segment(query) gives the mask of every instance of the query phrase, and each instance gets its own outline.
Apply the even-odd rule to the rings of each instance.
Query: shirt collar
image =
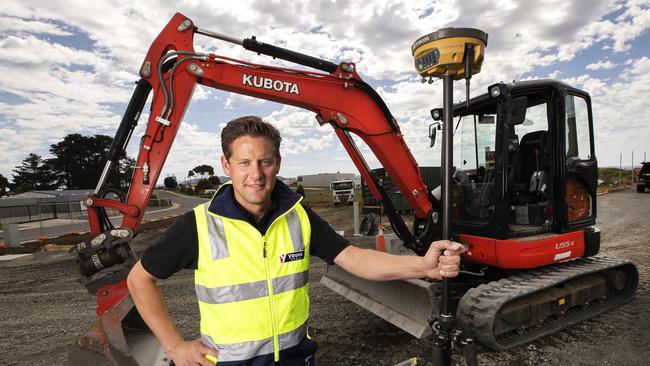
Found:
[[[209,211],[220,216],[250,222],[255,222],[254,217],[235,201],[233,185],[228,181],[220,186],[210,202]],[[263,219],[263,221],[270,223],[278,217],[290,209],[297,203],[301,201],[302,197],[294,192],[282,182],[277,179],[271,195],[272,204],[270,209]]]

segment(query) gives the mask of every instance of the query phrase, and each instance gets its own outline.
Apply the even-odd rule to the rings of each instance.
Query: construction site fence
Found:
[[[65,199],[59,197],[55,198],[36,198],[22,199],[0,200],[0,224],[24,223],[31,222],[55,219],[87,220],[87,209],[83,202],[83,197],[73,197]],[[150,207],[162,208],[172,206],[171,199],[150,199],[148,205]],[[119,212],[107,209],[108,216],[119,215]]]

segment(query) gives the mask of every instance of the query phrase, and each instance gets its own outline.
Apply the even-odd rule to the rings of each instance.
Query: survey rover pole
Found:
[[[445,240],[451,240],[451,197],[452,177],[453,155],[453,145],[452,141],[453,135],[453,75],[448,73],[443,76],[443,130],[442,153],[442,160],[441,164],[443,172],[442,193],[442,238]],[[434,343],[433,352],[433,362],[436,366],[440,365],[451,366],[452,343],[452,332],[455,321],[455,317],[451,309],[451,279],[447,277],[443,277],[442,282],[442,292],[439,323],[439,333],[437,338]]]

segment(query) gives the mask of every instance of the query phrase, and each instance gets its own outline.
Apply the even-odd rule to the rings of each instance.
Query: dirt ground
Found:
[[[598,224],[602,231],[601,255],[631,259],[638,267],[640,274],[639,290],[635,299],[621,307],[541,340],[503,352],[482,352],[479,357],[480,365],[645,365],[650,356],[647,340],[650,335],[650,285],[649,281],[650,241],[646,228],[650,210],[650,193],[639,194],[630,190],[599,197]],[[0,262],[0,365],[66,365],[69,346],[95,321],[95,298],[88,295],[78,280],[77,267],[72,258],[64,252],[37,254],[32,258]],[[418,365],[430,365],[431,339],[418,340],[330,291],[319,283],[326,265],[318,259],[313,259],[310,284],[312,302],[310,332],[319,343],[318,365],[392,365],[412,357],[418,357]],[[191,271],[184,271],[161,283],[163,294],[179,328],[186,337],[196,337],[198,333],[198,311],[195,301]],[[337,230],[345,230],[347,236],[352,230],[352,209],[315,206],[316,210]],[[164,227],[152,227],[140,234],[132,244],[136,252],[140,252],[163,231]],[[363,246],[372,245],[374,238],[349,238]]]

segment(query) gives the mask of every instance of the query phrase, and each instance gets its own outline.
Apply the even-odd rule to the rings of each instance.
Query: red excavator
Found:
[[[152,44],[140,69],[140,78],[110,149],[104,171],[93,194],[85,199],[93,238],[77,245],[78,262],[88,292],[97,296],[97,321],[70,352],[69,365],[169,365],[170,361],[134,307],[124,279],[137,259],[128,244],[136,233],[196,84],[300,107],[312,111],[320,125],[330,125],[376,199],[382,203],[398,241],[417,255],[423,255],[432,241],[440,238],[453,239],[466,245],[461,274],[456,279],[399,281],[367,283],[331,266],[322,281],[330,288],[419,337],[433,333],[434,363],[450,365],[452,352],[462,350],[469,365],[476,362],[476,345],[503,350],[549,334],[620,304],[635,296],[639,272],[630,261],[594,256],[599,252],[600,234],[595,225],[597,164],[594,148],[590,95],[556,81],[533,81],[492,85],[486,94],[453,106],[453,80],[466,79],[468,90],[471,76],[480,71],[488,35],[473,28],[445,28],[420,38],[411,46],[416,69],[426,82],[442,77],[444,84],[443,108],[431,110],[430,139],[433,146],[438,128],[443,128],[442,189],[428,188],[391,112],[376,91],[358,75],[354,62],[334,63],[264,43],[254,37],[241,40],[199,28],[188,18],[177,12]],[[118,154],[125,150],[147,99],[153,90],[150,118],[140,142],[137,161],[128,193],[114,200],[115,191],[104,187]],[[194,52],[193,39],[197,34],[241,45],[247,50],[296,63],[318,71],[255,64],[218,55]],[[388,194],[372,175],[351,134],[365,141],[414,211],[412,228],[397,214]],[[109,208],[123,213],[122,225],[114,227],[105,211]]]

